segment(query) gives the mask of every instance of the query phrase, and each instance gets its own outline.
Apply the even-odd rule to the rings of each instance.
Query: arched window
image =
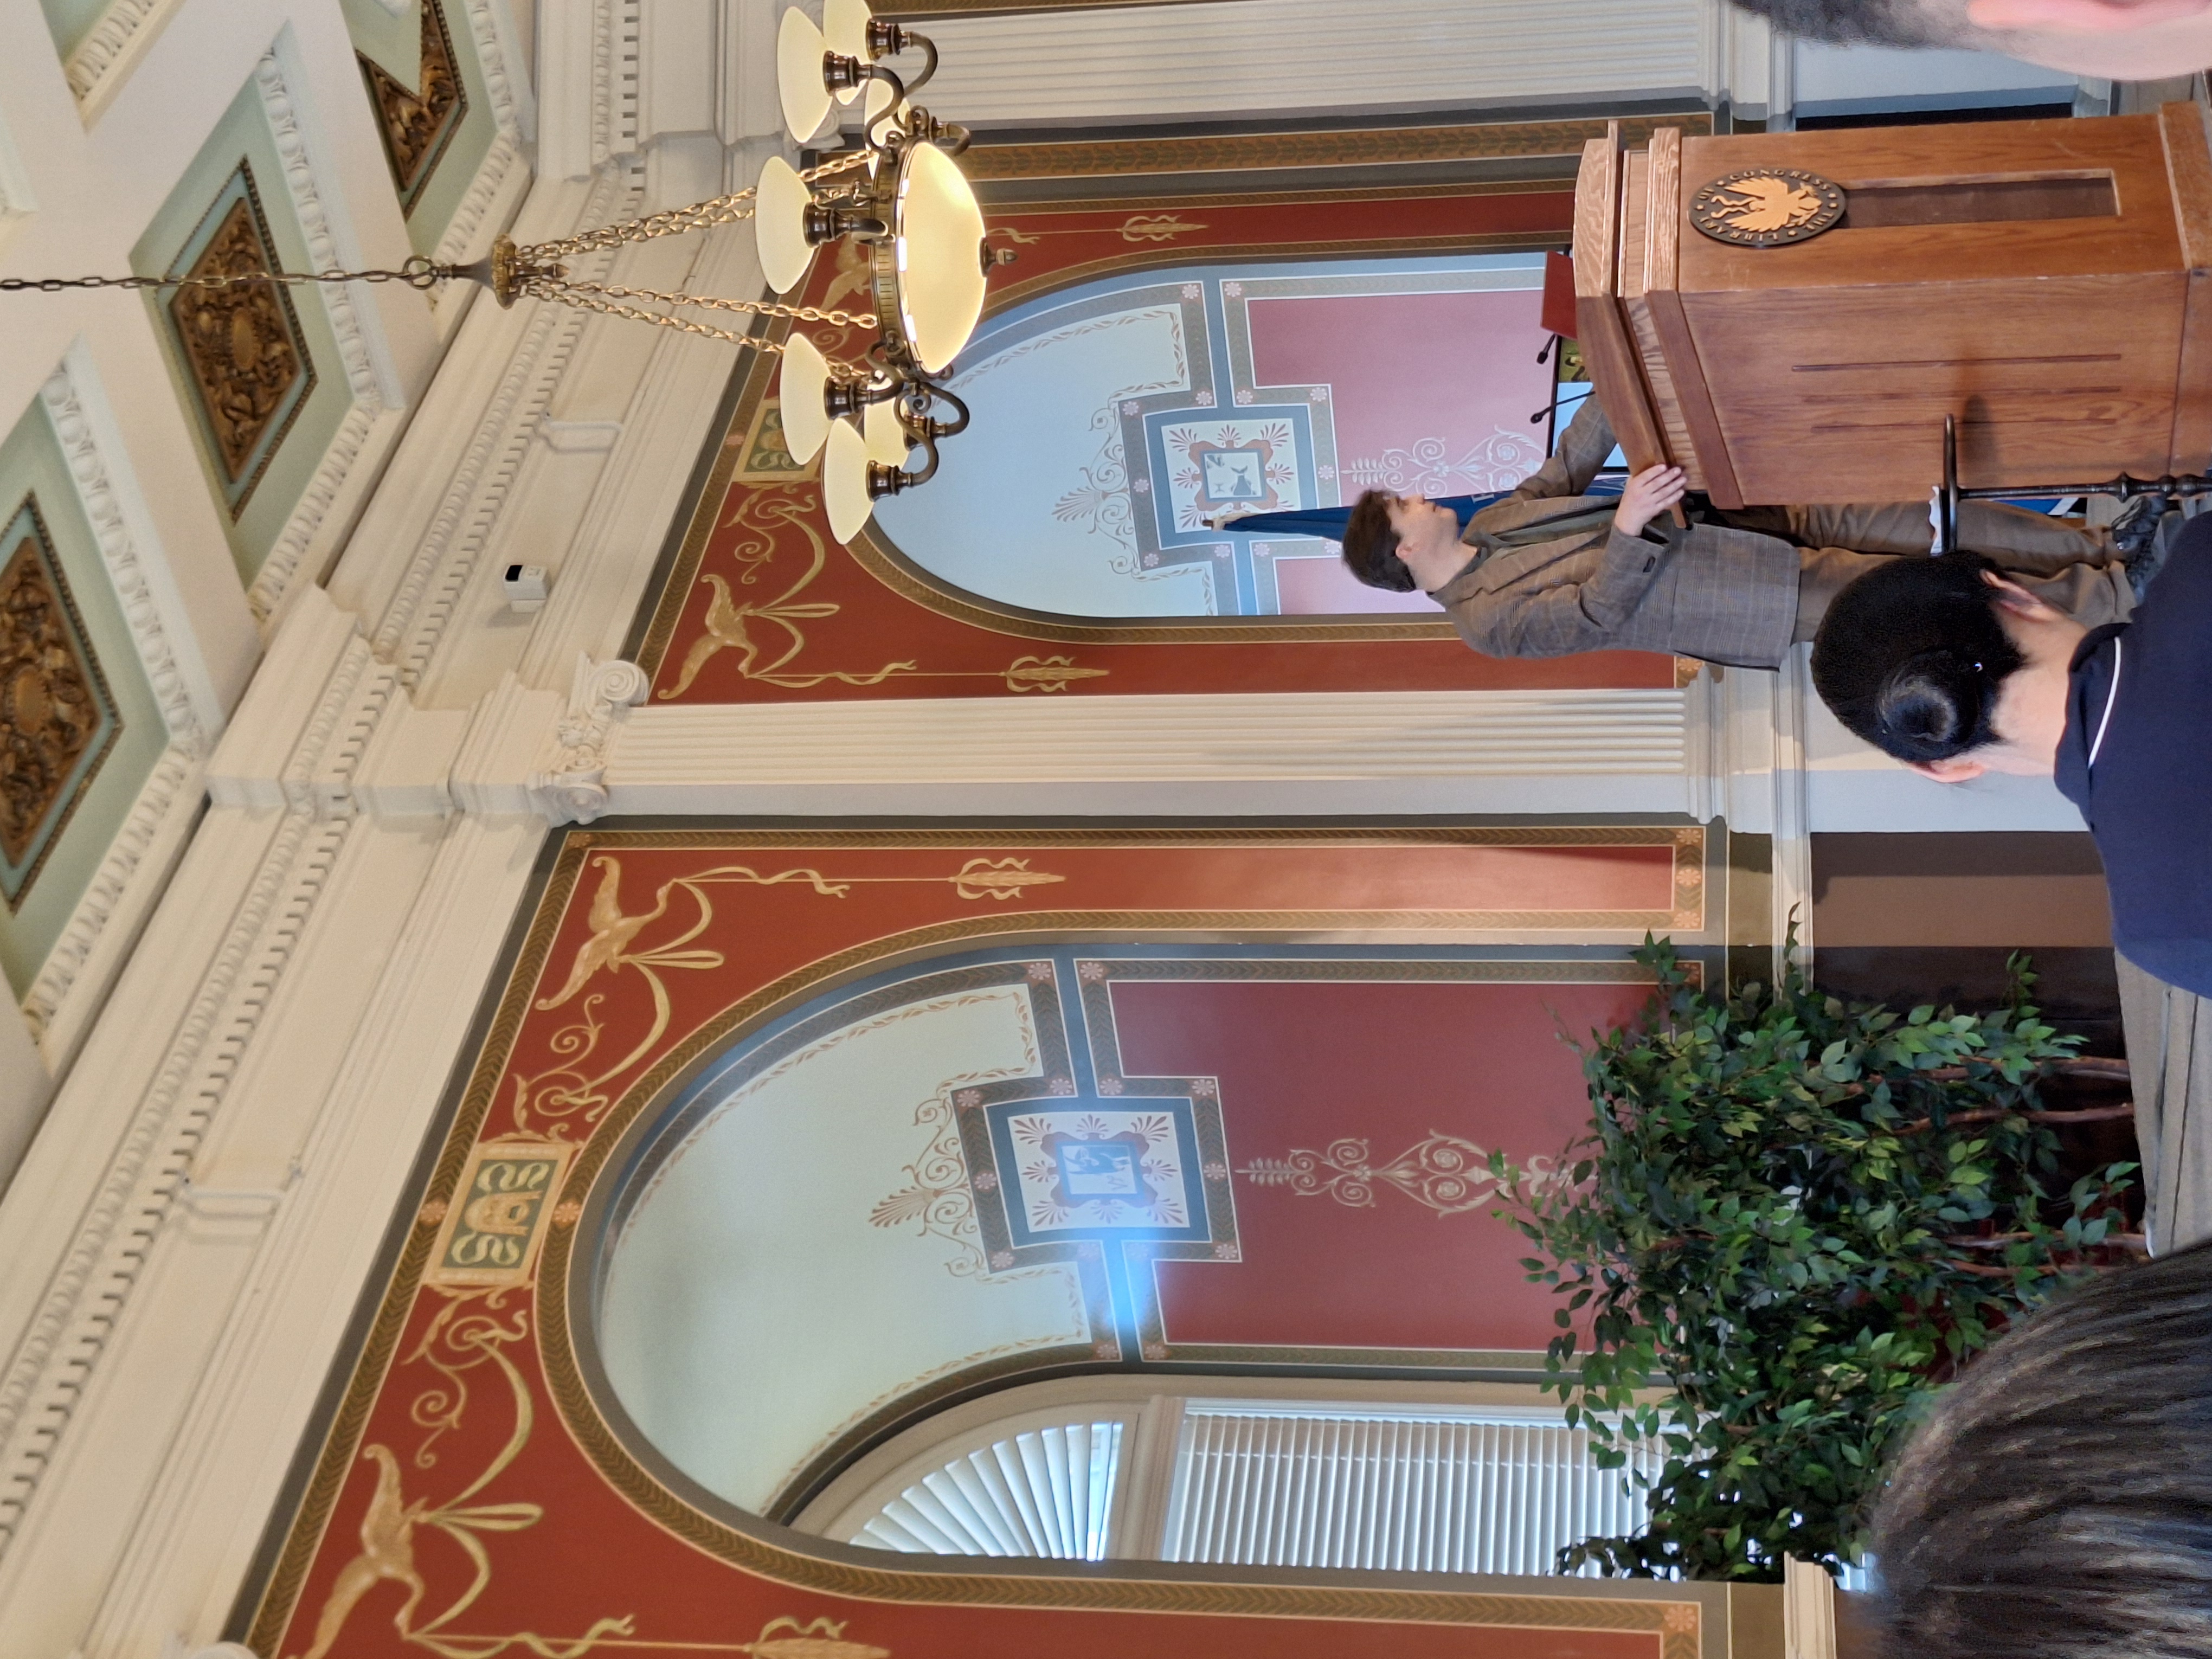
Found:
[[[1661,1459],[1641,1452],[1626,1472],[1596,1466],[1587,1430],[1565,1425],[1559,1402],[1528,1384],[1419,1384],[1214,1378],[1095,1377],[1017,1388],[932,1418],[866,1455],[801,1512],[797,1526],[836,1541],[901,1552],[1075,1559],[1146,1559],[1226,1565],[1463,1572],[1549,1574],[1563,1546],[1639,1527],[1646,1504],[1632,1476],[1656,1473]]]
[[[1548,443],[1554,367],[1540,362],[1541,254],[1458,255],[1193,266],[1127,274],[1048,295],[992,319],[957,364],[951,385],[973,404],[974,421],[930,487],[880,502],[876,532],[931,574],[957,588],[1032,611],[1091,617],[1251,617],[1409,611],[1435,616],[1431,600],[1361,586],[1343,570],[1332,542],[1228,533],[1213,527],[1226,515],[1341,504],[1369,487],[1445,497],[1509,488],[1541,463]]]
[[[1578,1060],[1556,1033],[1608,1028],[1632,1016],[1648,994],[1646,971],[1613,952],[1386,945],[1159,945],[1047,941],[935,951],[811,998],[716,1055],[633,1132],[603,1239],[586,1336],[629,1432],[722,1503],[786,1521],[886,1437],[975,1395],[1071,1371],[1150,1372],[1157,1393],[1178,1367],[1274,1376],[1320,1370],[1356,1380],[1313,1399],[1368,1400],[1359,1379],[1426,1373],[1438,1382],[1519,1380],[1526,1407],[1553,1328],[1551,1292],[1528,1282],[1516,1234],[1496,1220],[1491,1152],[1542,1169],[1588,1120]],[[1670,879],[1671,847],[1555,848],[1588,883]],[[1091,1551],[1095,1527],[1071,1514],[1035,1547]],[[1090,1452],[1040,1442],[1027,1453],[1067,1483]],[[1477,1397],[1418,1396],[1422,1408]]]

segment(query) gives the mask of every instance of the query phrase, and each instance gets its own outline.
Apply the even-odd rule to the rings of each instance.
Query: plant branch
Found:
[[[1945,1119],[1944,1127],[1996,1121],[2014,1116],[2030,1122],[2060,1126],[2133,1118],[2136,1111],[2132,1103],[2123,1103],[2118,1105],[2073,1111],[2017,1111],[2008,1109],[1983,1109],[1953,1114]],[[1924,1119],[1898,1127],[1893,1133],[1901,1137],[1916,1134],[1936,1127],[1934,1119]]]

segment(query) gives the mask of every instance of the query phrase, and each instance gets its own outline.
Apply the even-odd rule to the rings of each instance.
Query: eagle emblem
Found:
[[[1831,181],[1803,170],[1768,168],[1739,172],[1705,185],[1692,198],[1690,212],[1692,226],[1707,236],[1737,246],[1764,247],[1802,241],[1834,227],[1844,216],[1848,204],[1843,191]]]

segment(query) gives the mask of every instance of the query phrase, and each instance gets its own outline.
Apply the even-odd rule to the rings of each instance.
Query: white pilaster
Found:
[[[764,706],[651,706],[637,708],[615,735],[607,779],[616,813],[1143,813],[1688,812],[1696,796],[1681,690],[1298,694],[975,699]]]
[[[1269,117],[1519,106],[1610,99],[1697,96],[1707,91],[1706,0],[1201,0],[1197,3],[936,19],[916,25],[940,46],[944,64],[921,98],[937,113],[973,125],[1093,125],[1262,113]]]

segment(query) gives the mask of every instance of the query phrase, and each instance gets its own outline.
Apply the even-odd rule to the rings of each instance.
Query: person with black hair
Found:
[[[2094,835],[2107,873],[2116,948],[2146,971],[2200,996],[2212,996],[2212,861],[2195,836],[2212,815],[2212,516],[2187,522],[2131,620],[2089,629],[1974,556],[1893,562],[1852,582],[1831,605],[1811,654],[1812,678],[1819,696],[1846,728],[1931,779],[1957,784],[1990,773],[2052,776]]]
[[[1987,51],[2079,75],[2124,81],[2153,80],[2185,76],[2212,64],[2212,0],[1734,0],[1738,6],[1800,36],[1839,43],[1912,47],[1958,47]]]
[[[1811,640],[1832,597],[1864,571],[1905,556],[1924,561],[1933,538],[1927,507],[1916,503],[1756,507],[1734,513],[1701,508],[1686,528],[1662,518],[1686,495],[1680,470],[1658,466],[1635,476],[1618,499],[1589,494],[1592,481],[1615,447],[1615,437],[1595,396],[1585,399],[1547,464],[1504,499],[1477,511],[1465,528],[1443,504],[1370,489],[1355,505],[1343,533],[1343,559],[1353,575],[1372,587],[1431,592],[1470,647],[1490,656],[1522,658],[1613,649],[1669,653],[1730,665],[1778,667],[1793,642]],[[1961,507],[1961,539],[2020,574],[2055,607],[2092,625],[2125,616],[2132,599],[2123,555],[2108,532],[2002,504],[1972,502]]]
[[[1934,780],[1959,784],[1990,773],[2052,777],[2092,831],[2106,873],[2119,991],[2151,1215],[2147,1228],[2161,1248],[2212,1234],[2212,1141],[2194,1129],[2212,1110],[2212,863],[2198,838],[2212,811],[2212,523],[2209,515],[2185,523],[2128,623],[2087,629],[1973,556],[1894,562],[1854,582],[1832,604],[1811,653],[1812,680],[1823,702],[1853,733]]]
[[[1871,1529],[1876,1585],[1868,1600],[1883,1651],[1923,1659],[2204,1659],[2212,1654],[2212,1245],[2200,1245],[2099,1276],[2061,1295],[1972,1361],[1910,1436],[1892,1467]]]

